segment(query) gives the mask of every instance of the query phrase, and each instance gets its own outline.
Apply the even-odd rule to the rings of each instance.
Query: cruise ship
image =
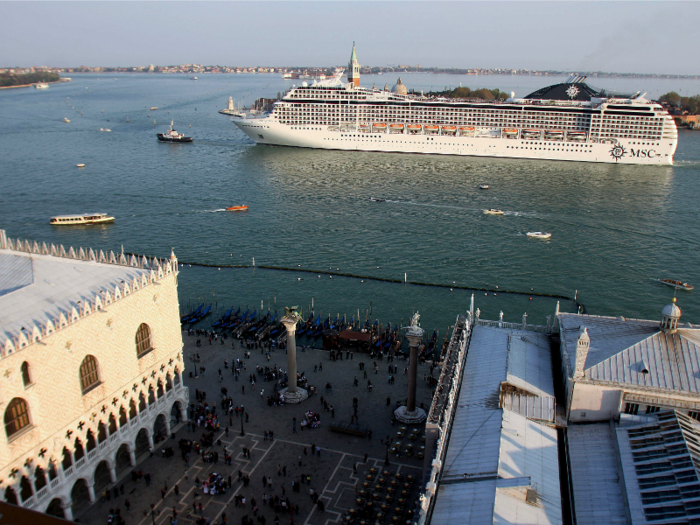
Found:
[[[273,107],[272,111],[259,117],[233,118],[233,122],[257,144],[338,150],[395,152],[626,164],[672,165],[678,138],[675,122],[665,109],[639,92],[628,96],[588,86],[585,77],[573,75],[564,82],[540,89],[522,98],[516,98],[514,93],[505,101],[441,98],[409,93],[400,78],[392,90],[360,87],[360,66],[353,46],[346,83],[342,81],[343,70],[339,68],[333,78],[292,88]]]

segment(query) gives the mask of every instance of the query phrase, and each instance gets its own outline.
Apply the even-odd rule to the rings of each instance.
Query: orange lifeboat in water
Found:
[[[241,205],[239,206],[235,206],[229,207],[228,206],[227,211],[247,211],[248,209],[248,205]]]

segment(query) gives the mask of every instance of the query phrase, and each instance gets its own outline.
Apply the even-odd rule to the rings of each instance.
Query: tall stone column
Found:
[[[296,352],[295,334],[296,330],[297,320],[285,316],[282,321],[287,331],[287,348],[288,380],[287,393],[297,393],[297,375]]]
[[[310,395],[305,389],[297,387],[297,344],[295,338],[298,323],[301,317],[296,311],[296,306],[293,308],[285,308],[285,315],[281,320],[287,330],[287,387],[279,391],[284,397],[284,403],[300,403]]]
[[[424,410],[416,407],[417,372],[418,350],[423,338],[424,330],[418,326],[419,315],[416,313],[412,320],[412,325],[406,329],[406,337],[409,342],[409,377],[407,401],[406,406],[402,406],[395,410],[394,414],[396,419],[407,424],[415,424],[420,423],[426,419],[426,414]]]
[[[136,461],[135,452],[133,448],[133,446],[129,451],[129,455],[130,465],[133,467],[137,466],[136,465]]]
[[[421,328],[419,336],[418,334],[407,333],[406,336],[409,341],[409,369],[407,405],[406,407],[408,412],[414,412],[416,407],[417,372],[418,350],[422,340],[423,331]]]
[[[301,319],[294,306],[292,309],[286,308],[286,314],[281,320],[287,331],[287,364],[288,386],[279,392],[284,396],[285,403],[299,403],[308,398],[308,393],[305,389],[297,387],[297,373],[296,350],[295,335],[297,322]]]

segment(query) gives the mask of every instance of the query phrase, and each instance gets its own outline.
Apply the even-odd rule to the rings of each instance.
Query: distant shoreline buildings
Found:
[[[331,76],[336,66],[325,67],[317,66],[233,66],[186,64],[161,66],[152,64],[147,66],[90,66],[68,67],[0,67],[0,74],[25,74],[39,72],[68,73],[121,73],[212,74],[278,74],[286,78],[317,78]],[[557,70],[539,70],[503,68],[453,68],[423,67],[419,65],[388,65],[383,67],[362,66],[359,71],[361,75],[401,73],[421,73],[469,75],[567,76],[573,71]],[[591,71],[577,71],[578,74],[591,78],[642,78],[665,79],[700,79],[700,75],[656,74],[646,73],[626,73]]]

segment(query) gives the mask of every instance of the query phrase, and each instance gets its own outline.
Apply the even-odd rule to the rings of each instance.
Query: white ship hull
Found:
[[[273,117],[231,120],[257,144],[333,150],[379,152],[410,153],[527,159],[623,164],[660,165],[672,165],[678,139],[665,139],[654,142],[650,141],[617,139],[617,143],[566,142],[559,140],[525,140],[518,138],[453,136],[379,132],[337,131],[321,125],[295,126],[283,124]]]

